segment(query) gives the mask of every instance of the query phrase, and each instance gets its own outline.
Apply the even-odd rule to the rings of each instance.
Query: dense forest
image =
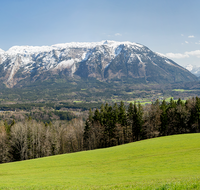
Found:
[[[134,104],[130,103],[127,109],[122,101],[120,105],[114,104],[114,106],[109,106],[108,104],[102,105],[100,110],[97,108],[93,114],[90,109],[88,120],[86,122],[84,134],[84,145],[85,149],[91,149],[108,147],[122,144],[155,137],[162,136],[177,134],[190,133],[194,133],[199,132],[200,128],[200,98],[196,97],[188,100],[184,102],[180,99],[175,102],[172,98],[168,104],[164,99],[162,102],[156,101],[150,105],[142,106],[140,103],[136,104],[136,101]]]
[[[86,122],[81,118],[71,118],[71,121],[65,121],[61,122],[56,120],[52,122],[46,123],[34,120],[30,117],[22,121],[13,122],[8,124],[6,120],[1,120],[0,125],[0,163],[23,160],[47,156],[93,149],[113,146],[136,141],[161,136],[186,133],[195,133],[200,131],[200,98],[196,97],[185,101],[179,99],[175,102],[172,98],[169,103],[164,100],[159,102],[158,100],[151,104],[143,106],[139,103],[134,102],[134,104],[130,103],[127,107],[122,100],[119,104],[110,105],[108,104],[102,104],[100,109],[90,110]]]

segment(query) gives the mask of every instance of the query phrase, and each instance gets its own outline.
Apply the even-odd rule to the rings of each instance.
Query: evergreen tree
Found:
[[[127,124],[127,120],[126,109],[123,101],[121,101],[119,107],[119,119],[118,120],[121,125],[125,127]]]
[[[103,126],[104,125],[104,121],[105,109],[103,104],[102,103],[100,110],[100,124]]]
[[[162,111],[161,115],[160,116],[161,123],[160,134],[163,135],[167,135],[168,120],[167,113],[167,105],[165,100],[163,100],[161,106],[160,107]]]
[[[5,120],[4,123],[5,128],[7,135],[10,135],[11,129],[11,125],[8,125],[7,120]],[[14,120],[13,119],[13,121],[14,121]]]
[[[90,123],[91,121],[92,123],[93,117],[93,113],[90,107],[89,112],[89,119],[88,117]]]
[[[112,116],[115,124],[118,123],[119,115],[119,111],[117,103],[115,103],[113,107]]]
[[[94,113],[93,120],[97,122],[97,121],[100,122],[100,113],[98,109],[96,109]]]
[[[188,110],[187,110],[185,105],[183,101],[179,98],[177,102],[177,105],[175,111],[176,117],[175,115],[176,121],[175,123],[174,123],[176,131],[174,132],[180,134],[182,133],[185,133],[187,130],[187,125],[189,118]]]
[[[106,103],[104,108],[105,110],[105,112],[107,112],[109,107],[108,103]]]
[[[123,101],[121,101],[119,107],[119,117],[118,121],[120,125],[121,123],[121,127],[123,128],[124,141],[127,142],[127,137],[128,139],[127,134],[127,118],[126,109]]]
[[[127,114],[127,118],[128,132],[129,133],[128,136],[130,140],[128,141],[133,141],[133,118],[134,110],[133,103],[130,103],[128,107]]]
[[[132,103],[130,103],[127,111],[128,125],[130,125],[132,127],[133,120],[134,108]]]
[[[132,130],[133,140],[140,140],[142,131],[143,117],[142,119],[143,115],[143,111],[142,107],[140,103],[138,103],[138,108],[135,101],[134,103],[134,107],[133,118],[133,125]]]
[[[173,99],[173,98],[170,99],[169,108],[176,108],[176,103]]]
[[[196,130],[198,130],[195,132],[199,132],[200,130],[200,98],[196,97],[195,112],[195,118],[197,125],[196,124],[197,128]]]
[[[110,147],[112,145],[111,140],[112,139],[114,138],[115,130],[115,124],[113,116],[113,111],[112,106],[109,106],[107,110],[106,119],[106,131],[108,135],[108,142]]]
[[[90,133],[90,131],[91,127],[90,129],[90,124],[88,120],[86,120],[85,125],[83,137],[84,143],[84,147],[87,149],[89,149]]]
[[[175,101],[174,101],[172,97],[170,100],[169,106],[168,104],[167,112],[168,124],[167,135],[169,135],[176,134],[176,110],[177,105]]]
[[[177,102],[177,107],[179,105],[184,106],[184,102],[179,98]]]
[[[187,109],[189,114],[189,118],[187,123],[187,127],[188,131],[192,132],[196,132],[196,126],[195,128],[196,124],[195,125],[196,121],[196,107],[195,109],[196,105],[196,99],[194,97],[191,99],[187,100],[185,104],[186,108]]]
[[[154,104],[153,102],[148,109],[148,114],[146,114],[144,127],[143,134],[145,137],[146,138],[151,138],[155,137],[159,135],[160,125],[161,127],[161,121],[160,116],[161,118],[161,112],[162,112],[160,108],[160,104],[158,100],[156,100]]]

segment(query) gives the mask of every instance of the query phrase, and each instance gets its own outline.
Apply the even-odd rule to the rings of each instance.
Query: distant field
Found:
[[[84,101],[72,101],[75,103],[82,103]]]
[[[149,100],[147,99],[138,99],[140,100],[132,101],[126,101],[129,103],[133,103],[134,105],[134,102],[138,103],[139,101],[141,105],[149,104],[153,103]]]
[[[198,90],[191,90],[179,89],[173,89],[172,91],[183,92],[187,92],[196,91]]]
[[[19,162],[3,164],[0,165],[0,189],[154,189],[158,190],[173,189],[200,189],[200,134],[187,134],[183,135],[178,135],[156,138],[132,143],[115,147],[109,148],[55,156]]]

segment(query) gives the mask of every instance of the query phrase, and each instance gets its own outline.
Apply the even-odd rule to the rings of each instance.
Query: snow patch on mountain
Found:
[[[136,55],[137,57],[140,62],[142,62],[142,61],[139,55],[137,53]]]
[[[0,48],[0,54],[4,54],[6,52]]]
[[[171,65],[175,65],[170,62],[171,61],[165,60],[165,61],[165,62]]]
[[[154,52],[159,56],[164,58],[168,58],[163,54],[158,52]]]
[[[190,64],[185,67],[185,68],[191,72],[193,69],[193,65]]]
[[[70,48],[84,48],[91,49],[97,46],[100,46],[105,45],[111,47],[115,49],[116,48],[120,45],[123,44],[129,46],[135,46],[135,48],[143,48],[144,46],[139,44],[126,41],[127,42],[119,42],[107,40],[108,41],[94,42],[75,42],[67,43],[57,44],[50,46],[14,46],[12,47],[7,51],[6,52],[1,49],[0,48],[0,53],[5,53],[9,55],[24,54],[32,54],[40,52],[49,52],[53,50],[57,50],[59,51],[63,49]]]
[[[84,61],[88,60],[89,57],[92,53],[92,51],[88,51],[90,52],[84,52],[82,56],[82,61]]]
[[[115,49],[115,56],[119,55],[120,51],[121,53],[122,48],[123,47],[119,46]]]
[[[200,66],[193,65],[189,64],[190,65],[185,66],[186,69],[190,71],[190,72],[198,77],[200,77]]]
[[[55,68],[56,69],[60,69],[67,68],[71,67],[74,63],[79,61],[81,60],[75,59],[71,59],[69,60],[65,60],[59,63]]]

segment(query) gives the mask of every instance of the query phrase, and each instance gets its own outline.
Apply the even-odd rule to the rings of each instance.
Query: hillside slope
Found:
[[[185,135],[176,135],[140,141],[120,146],[109,148],[83,152],[62,155],[12,163],[2,164],[0,166],[0,189],[65,189],[133,189],[135,188],[152,189],[156,188],[165,189],[164,187],[172,187],[169,189],[187,189],[196,189],[200,188],[200,163],[200,134],[187,134]]]

